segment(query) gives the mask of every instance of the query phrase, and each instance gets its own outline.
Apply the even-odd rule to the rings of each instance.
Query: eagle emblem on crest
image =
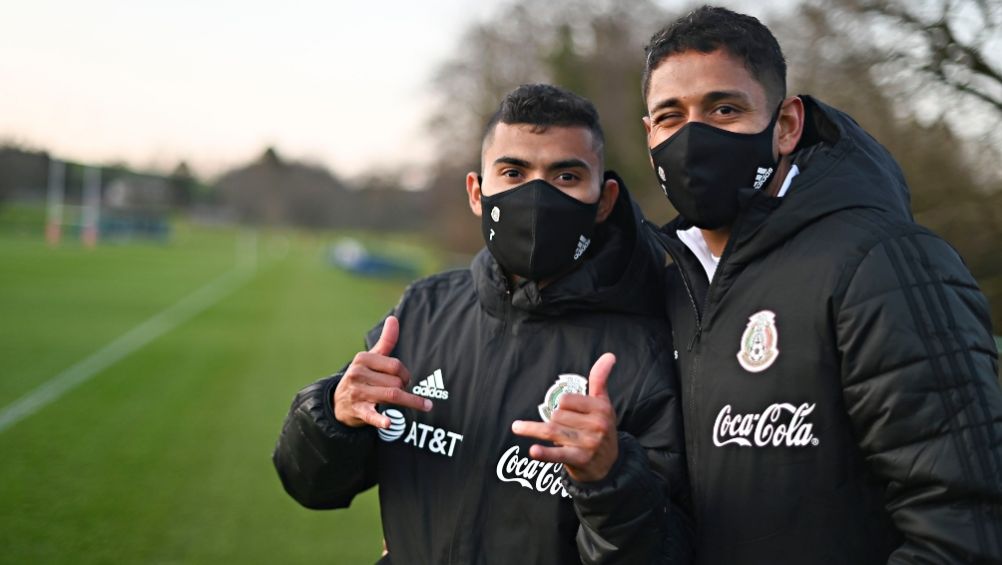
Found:
[[[738,361],[745,370],[755,373],[761,372],[769,368],[779,355],[778,342],[778,332],[775,321],[776,316],[774,312],[767,310],[763,310],[752,315],[741,338],[740,349],[737,355]]]

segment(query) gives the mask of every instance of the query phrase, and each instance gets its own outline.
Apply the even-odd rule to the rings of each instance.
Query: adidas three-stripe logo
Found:
[[[449,394],[444,385],[441,369],[437,369],[430,375],[413,387],[412,391],[414,394],[430,398],[446,400],[448,399]]]

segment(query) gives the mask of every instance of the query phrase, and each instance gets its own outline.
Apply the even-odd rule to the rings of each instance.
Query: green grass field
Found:
[[[257,238],[257,270],[241,285],[199,314],[143,346],[0,433],[0,563],[24,564],[93,563],[371,563],[380,555],[381,537],[375,492],[364,493],[348,511],[319,512],[302,509],[282,491],[269,457],[291,398],[300,387],[339,368],[360,347],[363,333],[395,303],[404,284],[359,279],[327,267],[323,260],[325,238],[292,234],[263,234]],[[49,249],[37,235],[0,233],[0,410],[150,318],[233,268],[242,236],[238,230],[195,229],[181,225],[167,245],[141,244],[104,245],[90,252],[73,243]]]
[[[300,387],[339,368],[360,347],[363,333],[395,303],[404,284],[360,279],[326,267],[323,258],[327,237],[273,233],[256,237],[256,270],[241,284],[199,314],[144,345],[24,419],[0,431],[0,564],[220,564],[371,563],[379,556],[381,535],[375,492],[364,493],[348,511],[319,512],[302,509],[283,492],[270,462],[271,451],[292,396]],[[141,324],[234,269],[239,251],[251,249],[244,231],[177,226],[169,244],[104,245],[88,252],[73,242],[51,249],[40,240],[37,215],[14,222],[0,213],[0,411]],[[420,257],[418,247],[396,249]]]

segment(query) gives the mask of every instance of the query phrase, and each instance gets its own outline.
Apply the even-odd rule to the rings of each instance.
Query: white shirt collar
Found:
[[[720,259],[712,255],[699,228],[694,226],[686,230],[677,230],[677,234],[679,238],[694,254],[706,272],[709,280],[712,281],[714,275]]]
[[[712,282],[716,270],[719,264],[720,258],[712,255],[699,228],[694,226],[686,230],[677,230],[677,234],[679,238],[693,253],[697,258],[707,274],[708,280]],[[778,199],[784,197],[787,193],[791,185],[793,180],[799,173],[799,168],[795,163],[791,167],[777,195]]]
[[[793,180],[799,173],[799,168],[797,164],[793,164],[782,185],[777,195],[778,198],[781,198],[785,196],[791,185]]]

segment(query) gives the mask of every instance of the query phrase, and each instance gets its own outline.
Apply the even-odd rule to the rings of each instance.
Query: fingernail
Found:
[[[433,405],[431,400],[425,399],[424,402],[424,409],[425,411],[429,411],[431,410]]]
[[[512,431],[517,433],[521,430],[522,426],[522,421],[517,420],[512,423]]]

